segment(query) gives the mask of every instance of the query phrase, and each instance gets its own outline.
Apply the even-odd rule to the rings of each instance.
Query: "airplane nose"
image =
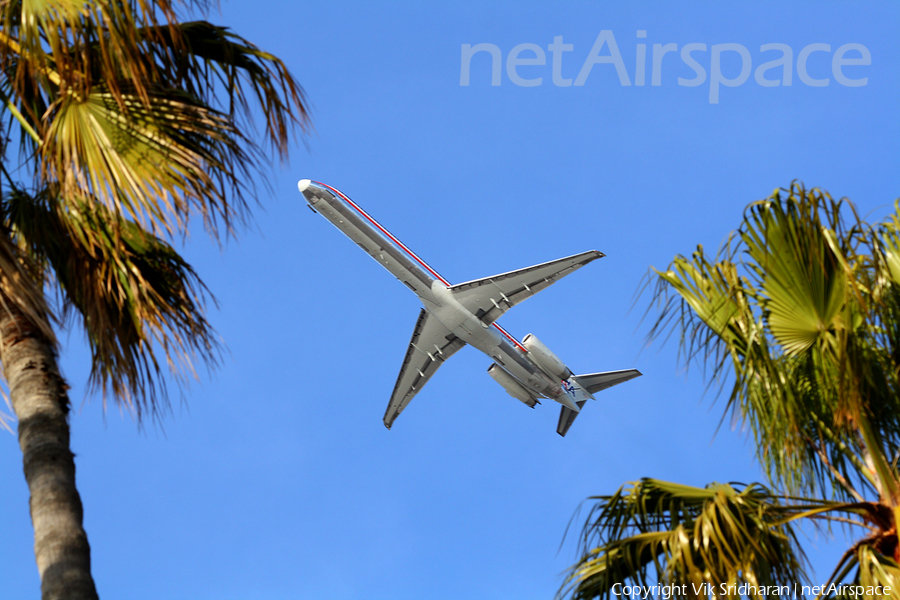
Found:
[[[322,188],[313,183],[310,179],[301,179],[297,185],[299,190],[311,207],[317,203],[322,198],[318,195],[324,192]]]

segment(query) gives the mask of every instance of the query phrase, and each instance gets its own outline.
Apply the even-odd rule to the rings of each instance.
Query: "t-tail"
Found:
[[[608,388],[643,375],[636,369],[622,370],[571,376],[563,385],[567,390],[567,394],[580,410],[576,411],[562,405],[556,433],[564,437],[588,399],[595,399],[593,395]]]

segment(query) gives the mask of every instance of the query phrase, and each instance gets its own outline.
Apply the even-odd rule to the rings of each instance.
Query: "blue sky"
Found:
[[[632,303],[644,274],[701,244],[712,250],[739,221],[743,207],[796,179],[851,199],[874,219],[886,214],[900,193],[898,4],[573,2],[559,8],[548,3],[463,3],[231,2],[211,17],[281,57],[304,86],[313,106],[315,133],[295,144],[289,165],[273,164],[254,223],[221,251],[197,226],[184,251],[219,300],[209,316],[229,349],[218,369],[191,385],[162,426],[138,430],[131,417],[84,394],[89,358],[79,331],[63,336],[62,368],[73,388],[72,440],[98,589],[103,598],[193,599],[550,599],[575,555],[573,539],[559,546],[570,518],[581,501],[646,475],[691,484],[762,480],[745,433],[720,424],[722,405],[704,391],[701,371],[680,369],[674,343],[645,345],[647,297]],[[485,374],[489,359],[469,347],[447,362],[388,432],[380,423],[419,309],[416,298],[322,218],[306,209],[295,185],[304,176],[332,184],[348,194],[453,284],[595,248],[607,255],[506,314],[500,324],[519,338],[534,332],[576,372],[638,367],[645,376],[599,395],[562,440],[554,433],[559,408],[546,403],[532,411],[510,397]],[[4,598],[34,598],[39,586],[21,460],[15,436],[0,431],[0,537],[3,541],[0,580]],[[555,86],[550,45],[558,35],[574,48],[562,55],[560,77],[575,80],[602,31],[611,31],[632,86],[622,86],[614,64],[594,64],[582,86]],[[792,86],[763,87],[754,79],[756,67],[782,55],[759,47],[775,43],[790,47]],[[494,44],[502,54],[501,85],[492,87],[489,53],[473,56],[468,87],[460,85],[462,45]],[[721,77],[734,81],[742,71],[741,54],[726,43],[746,47],[752,69],[742,85],[719,87],[718,104],[710,103],[713,46],[719,46]],[[545,51],[545,65],[519,65],[512,73],[541,85],[516,86],[506,68],[511,49],[533,43]],[[839,66],[843,77],[868,80],[856,88],[838,83],[833,57],[845,43],[865,46],[872,64]],[[822,581],[840,548],[813,532],[808,551]],[[706,44],[691,55],[708,75],[698,87],[677,84],[696,75],[680,56],[686,44]],[[826,86],[803,84],[796,62],[809,44],[827,44],[831,50],[809,52],[805,72]],[[677,44],[661,59],[660,86],[651,85],[653,44]],[[646,86],[635,86],[637,44],[647,44]]]

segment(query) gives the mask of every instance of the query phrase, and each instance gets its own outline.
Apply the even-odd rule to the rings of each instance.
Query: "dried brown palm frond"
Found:
[[[15,188],[4,201],[5,217],[15,239],[28,254],[41,260],[48,275],[52,275],[60,286],[63,314],[77,314],[87,336],[93,354],[91,383],[104,392],[110,392],[123,401],[140,418],[146,413],[156,416],[166,405],[165,382],[161,371],[168,366],[181,381],[194,375],[194,363],[197,358],[208,364],[216,363],[219,347],[215,333],[203,314],[209,293],[194,271],[168,244],[133,222],[116,219],[115,214],[96,202],[85,202],[77,207],[58,201],[49,189],[32,196]]]

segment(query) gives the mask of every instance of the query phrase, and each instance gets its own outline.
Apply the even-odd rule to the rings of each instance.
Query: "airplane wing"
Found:
[[[580,375],[574,376],[580,386],[592,394],[609,388],[620,383],[633,379],[642,375],[637,369],[624,370]],[[579,413],[564,406],[561,409],[557,430],[559,436],[565,436],[568,430],[574,422]],[[584,405],[585,401],[576,402],[580,410]]]
[[[420,313],[392,395],[384,417],[384,425],[390,429],[394,421],[442,363],[454,353],[465,345],[465,342],[458,338],[437,319],[423,309]]]
[[[486,324],[491,324],[503,314],[506,310],[546,288],[563,277],[596,259],[605,256],[601,252],[593,250],[568,257],[497,275],[455,285],[450,288],[457,300]]]

